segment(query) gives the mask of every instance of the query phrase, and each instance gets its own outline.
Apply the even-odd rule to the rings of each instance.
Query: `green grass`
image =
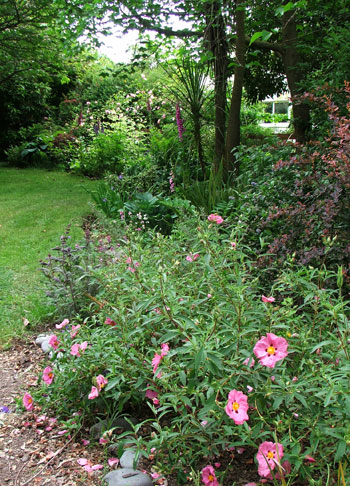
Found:
[[[89,195],[84,189],[92,190],[97,182],[60,172],[50,172],[37,169],[26,169],[20,170],[0,167],[0,347],[8,345],[14,337],[21,337],[25,331],[23,324],[24,317],[30,321],[30,330],[46,319],[53,310],[49,308],[46,302],[42,275],[40,271],[39,259],[45,259],[51,248],[57,246],[61,235],[68,224],[72,224],[72,240],[79,240],[83,234],[81,227],[82,218],[92,212]]]

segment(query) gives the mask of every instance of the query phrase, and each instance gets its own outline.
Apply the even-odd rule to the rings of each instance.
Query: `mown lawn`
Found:
[[[0,167],[0,348],[8,345],[14,336],[21,336],[25,330],[23,324],[24,317],[29,320],[31,329],[46,318],[52,310],[48,307],[45,297],[39,260],[45,258],[52,247],[57,246],[61,235],[68,224],[72,224],[71,238],[76,241],[83,235],[81,225],[83,217],[91,213],[90,196],[86,191],[94,188],[96,182],[66,173],[31,169],[16,169]]]

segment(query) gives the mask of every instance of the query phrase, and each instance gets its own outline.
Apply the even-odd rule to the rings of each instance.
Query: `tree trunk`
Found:
[[[310,127],[310,116],[308,104],[295,102],[295,97],[300,94],[299,87],[304,78],[304,74],[301,68],[299,55],[297,45],[297,35],[295,17],[295,10],[291,10],[284,13],[283,18],[282,36],[284,49],[283,52],[282,57],[289,88],[293,101],[294,134],[297,141],[300,142],[304,142],[307,138]]]
[[[224,172],[224,177],[226,181],[230,173],[236,177],[238,176],[239,170],[238,164],[233,150],[240,145],[240,115],[244,77],[246,49],[245,34],[245,10],[242,4],[242,0],[236,0],[236,64],[234,74],[234,82],[232,92],[228,121],[225,149]]]
[[[228,48],[224,20],[220,11],[220,3],[215,1],[207,4],[207,11],[206,15],[207,27],[205,35],[205,40],[207,41],[209,50],[213,53],[214,80],[215,96],[215,157],[214,166],[215,172],[217,172],[224,157],[225,138],[226,128],[226,100],[228,61]]]

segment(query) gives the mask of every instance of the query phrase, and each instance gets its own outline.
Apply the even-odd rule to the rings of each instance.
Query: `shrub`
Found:
[[[52,358],[54,381],[35,392],[34,400],[44,408],[55,408],[63,418],[83,410],[85,418],[113,416],[117,413],[134,413],[150,430],[145,436],[139,423],[129,441],[135,442],[140,453],[147,456],[156,448],[156,466],[164,473],[177,473],[179,484],[185,484],[190,469],[219,461],[232,448],[250,447],[256,450],[263,443],[272,441],[283,445],[284,458],[292,467],[285,479],[292,485],[294,479],[322,485],[349,452],[350,427],[348,385],[350,371],[347,341],[349,328],[349,304],[341,295],[341,272],[338,275],[338,290],[325,290],[324,281],[337,277],[323,268],[319,270],[302,268],[297,272],[285,271],[270,288],[260,289],[250,270],[254,262],[242,242],[242,235],[237,227],[232,233],[218,218],[210,222],[191,217],[177,226],[169,237],[153,233],[143,234],[130,229],[124,234],[123,222],[117,224],[122,232],[110,233],[112,246],[120,245],[117,254],[106,255],[103,266],[90,270],[100,285],[95,300],[95,312],[89,320],[78,320],[80,329],[69,325],[57,335],[58,347]],[[216,474],[225,485],[224,471]],[[95,245],[102,239],[96,234]]]

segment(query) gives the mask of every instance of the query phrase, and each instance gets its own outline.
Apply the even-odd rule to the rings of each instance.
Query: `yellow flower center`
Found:
[[[240,406],[237,402],[233,402],[232,406],[232,410],[234,411],[238,411],[238,410]]]
[[[33,400],[32,398],[28,398],[27,400],[29,405],[30,404],[34,401]]]
[[[274,453],[271,451],[269,451],[267,455],[268,460],[269,459],[273,459],[274,457]]]
[[[213,482],[214,480],[214,476],[210,474],[209,474],[208,478],[210,482]]]
[[[51,372],[49,373],[48,374],[49,379],[53,378],[53,373]]]
[[[270,346],[267,348],[267,352],[270,356],[271,355],[275,354],[275,350],[274,346]]]

